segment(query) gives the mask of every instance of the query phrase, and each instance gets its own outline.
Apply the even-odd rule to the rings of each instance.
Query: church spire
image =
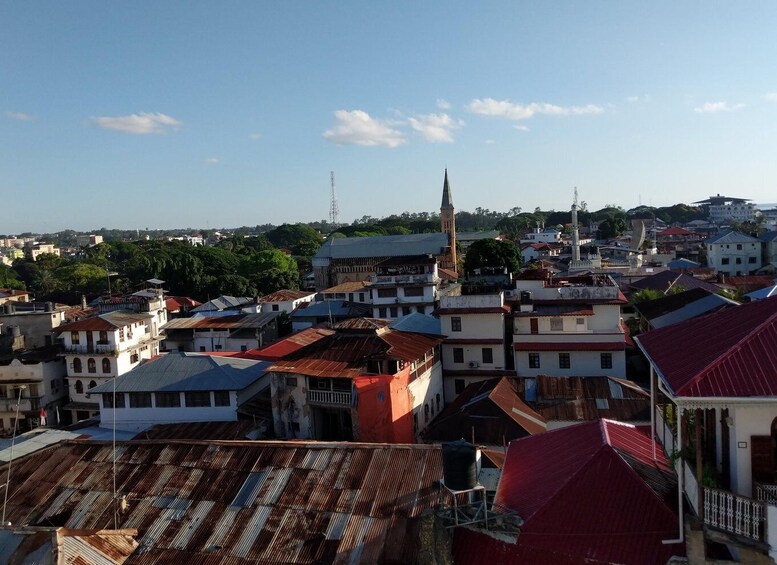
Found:
[[[450,186],[448,178],[447,168],[446,167],[445,172],[441,209],[453,209],[453,203],[451,193]]]

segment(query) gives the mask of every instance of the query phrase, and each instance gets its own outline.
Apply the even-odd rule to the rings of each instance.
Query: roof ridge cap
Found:
[[[777,310],[770,315],[763,322],[748,332],[738,341],[732,346],[714,359],[706,366],[699,371],[695,376],[676,391],[674,396],[681,396],[681,392],[696,384],[703,379],[706,373],[715,367],[721,364],[724,358],[731,354],[737,353],[743,346],[744,342],[748,340],[763,331],[768,323],[777,320]],[[750,304],[755,304],[761,301],[758,301]]]

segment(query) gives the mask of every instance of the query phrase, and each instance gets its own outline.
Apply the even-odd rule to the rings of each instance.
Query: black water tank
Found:
[[[15,310],[14,304],[12,304],[12,301],[9,301],[5,303],[4,307],[4,311],[6,315],[9,315],[14,314]]]
[[[532,293],[529,291],[521,291],[520,294],[520,303],[523,304],[531,304],[532,302]]]
[[[21,336],[21,331],[19,326],[9,326],[8,331],[9,334],[15,338]]]
[[[445,485],[452,490],[468,490],[473,488],[477,485],[476,470],[476,447],[462,439],[452,442],[444,442],[442,446],[443,456],[443,473]]]
[[[45,302],[44,307],[44,311],[47,312],[53,312],[54,310],[54,303],[52,302]]]

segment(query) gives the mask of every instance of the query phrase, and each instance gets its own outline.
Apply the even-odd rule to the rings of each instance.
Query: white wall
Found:
[[[563,376],[611,376],[621,378],[626,378],[626,372],[625,351],[567,351],[570,355],[570,369],[559,369],[559,353],[564,351],[544,351],[538,352],[540,357],[540,368],[529,368],[529,351],[514,351],[516,375],[521,376],[535,376],[540,375]],[[601,368],[601,353],[612,353],[612,368]]]
[[[418,432],[422,432],[433,419],[443,408],[445,404],[441,363],[437,363],[429,370],[424,373],[409,384],[409,391],[411,396],[412,408],[413,414],[418,414]],[[425,419],[424,404],[430,405],[430,414],[428,422]],[[436,400],[438,393],[440,398],[439,409],[438,409]]]
[[[475,362],[480,369],[505,369],[505,357],[503,344],[443,344],[442,351],[443,366],[447,369],[452,370],[461,370],[470,369],[470,362]],[[492,351],[493,363],[483,363],[482,348],[491,348]],[[458,363],[454,362],[453,349],[458,348],[463,349],[463,363]]]
[[[729,415],[733,417],[734,421],[731,431],[730,445],[731,457],[731,485],[732,491],[743,496],[752,497],[751,435],[766,436],[771,436],[771,423],[777,416],[777,402],[771,405],[762,405],[756,406],[738,405],[729,407]],[[744,442],[747,447],[739,447],[740,442]]]

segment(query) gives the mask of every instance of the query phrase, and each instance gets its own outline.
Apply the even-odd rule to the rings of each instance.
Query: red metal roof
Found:
[[[296,300],[314,295],[316,293],[314,292],[283,289],[260,298],[259,299],[259,303],[280,302],[291,301]]]
[[[685,553],[682,546],[663,545],[662,540],[675,538],[677,534],[677,517],[671,502],[676,501],[676,480],[660,445],[656,445],[645,430],[629,425],[601,419],[516,440],[511,443],[494,503],[515,510],[524,521],[515,547],[557,552],[574,557],[609,563],[650,564],[666,562],[671,555]],[[657,457],[653,461],[654,444]]]
[[[276,361],[301,349],[335,333],[334,330],[312,327],[293,334],[261,349],[250,350],[244,353],[253,355],[253,358],[270,361]]]
[[[720,311],[643,334],[635,338],[641,348],[657,368],[663,381],[676,397],[744,397],[777,396],[777,296]]]
[[[697,235],[692,232],[679,227],[670,227],[656,234],[658,238],[666,237],[671,236],[686,236]]]
[[[560,342],[526,342],[514,343],[513,347],[517,351],[616,351],[625,350],[625,343],[621,341],[617,342],[576,342],[562,341]]]

